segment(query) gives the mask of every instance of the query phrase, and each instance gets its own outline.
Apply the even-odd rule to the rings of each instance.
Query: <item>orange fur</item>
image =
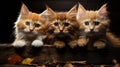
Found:
[[[108,32],[109,28],[109,24],[110,20],[107,15],[108,15],[106,4],[103,5],[99,10],[93,11],[85,10],[83,6],[80,4],[79,4],[77,16],[77,20],[79,24],[79,28],[81,33],[82,33],[79,39],[78,40],[78,45],[80,46],[84,46],[88,43],[92,43],[93,41],[93,46],[99,48],[97,49],[102,48],[105,46],[106,46],[106,41],[108,40],[111,44],[112,42],[113,46],[119,46],[120,44],[120,38],[115,37],[115,35],[114,35],[110,32]]]

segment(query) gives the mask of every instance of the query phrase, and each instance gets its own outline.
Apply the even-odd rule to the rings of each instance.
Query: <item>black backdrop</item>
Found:
[[[0,3],[0,43],[9,43],[13,42],[14,38],[14,30],[13,25],[14,27],[14,22],[16,21],[17,17],[18,17],[22,2],[26,4],[26,5],[29,9],[29,10],[33,12],[40,13],[44,10],[45,10],[45,4],[48,4],[52,9],[60,11],[64,11],[68,10],[73,6],[79,2],[87,9],[96,10],[100,8],[103,4],[108,3],[108,10],[110,14],[109,15],[109,16],[111,20],[111,24],[110,28],[112,32],[116,34],[118,36],[120,36],[120,16],[119,18],[120,12],[120,3],[116,1],[120,1],[118,0],[1,0]]]

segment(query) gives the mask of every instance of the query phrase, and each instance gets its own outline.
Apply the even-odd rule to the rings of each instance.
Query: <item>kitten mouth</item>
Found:
[[[59,34],[66,34],[64,32],[60,32]]]
[[[34,31],[32,30],[25,30],[27,29],[23,30],[24,33],[29,34],[34,34]]]
[[[96,33],[98,32],[92,31],[89,32],[92,33]]]
[[[62,37],[68,36],[68,34],[62,32],[55,35]]]
[[[64,32],[55,32],[53,33],[58,35],[59,34],[64,34]]]
[[[99,32],[92,31],[87,33],[90,34],[95,34]]]
[[[64,35],[68,34],[64,32],[61,32],[57,33],[57,35]]]
[[[56,35],[65,35],[65,33],[61,32],[57,33],[54,34]]]

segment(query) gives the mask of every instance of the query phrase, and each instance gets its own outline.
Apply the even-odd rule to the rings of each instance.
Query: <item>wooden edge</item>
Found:
[[[44,65],[18,65],[6,64],[2,64],[4,65],[0,65],[0,67],[47,67],[45,66],[50,67],[54,66],[52,65],[48,65],[50,66]],[[97,67],[114,67],[116,65],[76,65],[72,64],[76,67],[81,67],[85,66],[92,67],[92,66]],[[53,65],[56,67],[61,67],[61,65]],[[64,64],[63,67],[65,67]]]
[[[0,44],[0,49],[2,47],[6,48],[7,47],[14,47],[10,44]],[[46,45],[40,46],[43,47],[56,47],[54,45],[50,45],[44,44]],[[28,44],[28,46],[29,46],[29,45]]]

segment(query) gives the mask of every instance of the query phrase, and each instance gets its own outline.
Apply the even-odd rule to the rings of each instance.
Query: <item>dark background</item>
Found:
[[[120,12],[120,3],[116,1],[120,1],[118,0],[1,0],[0,3],[0,43],[9,43],[13,42],[14,38],[14,30],[13,25],[14,27],[14,22],[16,21],[20,11],[21,5],[22,3],[26,3],[25,4],[28,8],[29,10],[33,12],[40,13],[45,10],[45,4],[48,4],[50,8],[51,7],[54,10],[63,11],[67,11],[72,7],[79,2],[87,9],[90,10],[90,9],[92,10],[96,10],[100,8],[103,4],[108,3],[107,5],[108,7],[109,16],[111,20],[110,29],[112,33],[113,31],[113,33],[117,35],[115,36],[120,36],[120,16],[119,18]]]

